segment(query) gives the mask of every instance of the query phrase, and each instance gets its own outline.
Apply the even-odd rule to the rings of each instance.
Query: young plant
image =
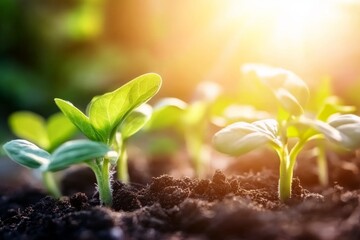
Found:
[[[31,169],[37,169],[42,172],[43,180],[45,186],[49,193],[56,197],[60,197],[60,193],[52,175],[52,172],[60,170],[74,164],[90,161],[90,159],[95,158],[103,157],[112,153],[108,147],[104,144],[87,140],[75,140],[66,142],[56,149],[52,154],[32,143],[26,140],[20,139],[7,142],[3,146],[4,151],[12,160],[21,165]]]
[[[56,148],[67,140],[72,137],[76,130],[76,127],[61,113],[56,113],[49,117],[47,121],[41,116],[35,113],[27,111],[19,111],[10,115],[9,120],[9,124],[10,128],[15,135],[19,137],[30,141],[48,152],[52,152]],[[42,179],[48,192],[55,197],[60,197],[61,195],[60,191],[52,173],[50,172],[42,172]]]
[[[210,121],[210,113],[213,102],[214,103],[220,92],[220,88],[217,84],[210,82],[202,82],[198,87],[195,93],[195,101],[188,104],[176,98],[163,98],[158,104],[154,106],[154,111],[151,119],[146,126],[147,131],[148,130],[162,129],[168,127],[173,127],[184,137],[187,151],[193,164],[195,176],[200,177],[204,176],[204,162],[206,162],[209,157],[205,142],[207,132],[208,132]]]
[[[336,144],[352,150],[360,147],[360,117],[351,114],[341,115],[334,114],[334,109],[326,108],[318,119],[311,119],[306,117],[303,113],[303,107],[306,103],[309,96],[309,92],[306,84],[297,76],[293,73],[283,69],[276,68],[260,65],[247,65],[246,72],[262,82],[271,89],[279,103],[278,119],[267,119],[256,121],[252,123],[242,122],[237,122],[226,127],[215,134],[213,140],[216,149],[221,152],[233,155],[241,155],[265,145],[272,147],[278,155],[280,160],[279,177],[279,196],[280,200],[285,201],[291,197],[291,192],[293,172],[297,157],[299,153],[310,140],[317,139],[327,139]],[[298,139],[294,144],[289,140]]]
[[[105,205],[111,205],[112,197],[110,177],[110,167],[119,164],[122,169],[118,169],[124,177],[123,182],[127,181],[127,167],[123,162],[118,163],[118,157],[121,156],[120,161],[124,160],[124,139],[132,135],[133,131],[143,125],[142,121],[131,121],[134,115],[133,111],[141,105],[145,103],[157,93],[161,85],[161,77],[153,73],[149,73],[138,77],[129,82],[112,92],[106,93],[100,96],[94,97],[87,108],[87,116],[83,113],[70,102],[57,98],[55,100],[56,104],[64,114],[85,136],[91,140],[103,143],[117,151],[115,159],[103,157],[87,163],[94,172],[98,181],[100,198]]]

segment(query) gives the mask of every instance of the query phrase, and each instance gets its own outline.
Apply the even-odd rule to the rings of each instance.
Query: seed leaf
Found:
[[[90,121],[88,117],[84,114],[70,102],[57,98],[56,97],[55,102],[60,109],[64,114],[82,133],[90,139],[93,140],[100,140],[98,135],[90,123]]]
[[[109,147],[102,143],[88,140],[74,140],[65,143],[55,150],[51,157],[51,161],[45,170],[52,171],[57,171],[63,169],[72,165],[88,161],[89,160],[105,156],[110,150]]]
[[[32,142],[45,149],[48,149],[50,145],[45,124],[45,119],[38,115],[34,113],[26,111],[20,111],[12,114],[9,118],[9,124],[11,129],[18,137],[26,139]]]
[[[265,145],[271,143],[278,145],[279,143],[275,136],[277,129],[277,122],[271,119],[261,120],[253,123],[239,122],[230,125],[224,128],[215,134],[213,140],[216,149],[221,152],[232,155],[240,155],[248,152]]]
[[[150,118],[152,113],[152,108],[149,104],[144,104],[134,110],[126,117],[122,123],[121,122],[120,129],[121,137],[125,140],[136,133],[137,132],[145,125]]]
[[[21,165],[26,167],[35,169],[40,167],[45,164],[47,164],[50,160],[50,154],[29,141],[17,139],[18,140],[13,140],[8,142],[3,145],[3,148],[8,156],[14,161]]]
[[[157,93],[161,85],[161,78],[158,74],[150,73],[149,74],[145,74],[136,78],[112,92],[96,97],[89,107],[89,116],[91,124],[101,137],[102,142],[107,142],[109,138],[111,138],[119,125],[130,112],[137,107],[146,102]]]

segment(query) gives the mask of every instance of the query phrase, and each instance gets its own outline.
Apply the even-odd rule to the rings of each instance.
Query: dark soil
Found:
[[[40,190],[33,189],[23,190],[0,196],[0,239],[77,239],[81,240],[98,239],[250,239],[319,239],[323,240],[352,239],[360,240],[360,190],[347,190],[337,185],[323,191],[319,194],[310,192],[301,187],[299,179],[294,179],[292,199],[286,203],[279,202],[277,196],[277,176],[272,170],[264,170],[257,173],[247,173],[228,178],[221,171],[216,171],[212,179],[201,180],[186,178],[176,179],[167,175],[154,178],[147,186],[135,185],[127,185],[114,181],[114,203],[112,209],[99,206],[97,195],[89,196],[83,193],[78,193],[56,200],[44,195]]]

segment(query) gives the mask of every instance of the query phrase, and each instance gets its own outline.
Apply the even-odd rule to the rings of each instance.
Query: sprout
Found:
[[[70,141],[62,145],[51,154],[31,143],[23,140],[13,140],[3,146],[5,150],[12,160],[31,168],[38,168],[45,173],[61,170],[74,164],[85,163],[94,171],[97,180],[99,193],[101,202],[107,206],[112,206],[111,173],[111,166],[115,166],[118,162],[120,157],[120,176],[124,182],[128,182],[128,176],[126,162],[125,142],[129,137],[137,132],[146,122],[150,118],[151,112],[151,108],[147,105],[142,105],[145,103],[157,93],[161,85],[161,77],[153,73],[149,73],[136,78],[112,92],[106,93],[100,96],[94,97],[87,108],[87,116],[83,113],[70,102],[57,98],[55,100],[56,104],[64,114],[89,140]]]
[[[56,113],[52,115],[46,120],[38,114],[28,111],[19,111],[10,115],[9,120],[9,126],[13,133],[19,137],[30,141],[36,144],[43,149],[49,152],[51,152],[61,144],[70,138],[76,132],[76,127],[61,113]],[[53,196],[57,198],[61,196],[61,193],[52,173],[44,171],[42,173],[42,180],[47,191]],[[34,160],[32,165],[31,162],[27,162],[29,168],[37,168],[36,159],[40,162],[44,162],[44,158],[39,158],[39,156],[33,155]],[[19,146],[20,147],[26,145],[23,141]],[[24,165],[20,158],[18,163]]]
[[[266,145],[272,147],[278,155],[280,160],[279,193],[280,200],[285,201],[291,197],[291,191],[293,172],[297,157],[299,153],[310,140],[317,139],[326,139],[347,149],[353,150],[360,147],[360,117],[351,114],[339,115],[338,112],[346,111],[339,105],[326,103],[316,119],[307,118],[303,113],[303,109],[308,97],[308,90],[306,84],[298,77],[294,74],[286,70],[259,65],[245,66],[245,71],[254,75],[272,90],[280,105],[278,119],[265,119],[251,123],[241,122],[234,123],[217,132],[213,138],[213,142],[216,149],[221,152],[231,155],[240,155]],[[297,142],[290,147],[289,138],[297,138]]]

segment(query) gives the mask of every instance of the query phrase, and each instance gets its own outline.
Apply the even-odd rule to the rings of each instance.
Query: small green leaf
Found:
[[[336,129],[337,130],[341,133],[342,137],[341,141],[339,141],[340,145],[344,146],[346,148],[354,150],[360,148],[360,117],[353,114],[346,114],[342,115],[335,115],[329,118],[329,125]]]
[[[327,98],[323,104],[316,118],[323,121],[327,121],[328,118],[332,115],[336,113],[341,114],[345,114],[353,112],[356,110],[355,107],[351,106],[342,105],[340,100],[339,98],[335,96],[330,96],[332,97]]]
[[[253,123],[239,122],[230,125],[221,130],[214,135],[213,142],[217,150],[224,153],[237,156],[251,151],[255,149],[270,143],[277,145],[282,144],[274,137],[277,130],[277,122],[271,119],[261,120]]]
[[[103,157],[110,151],[109,147],[102,143],[88,140],[74,140],[65,143],[55,150],[51,157],[50,163],[45,170],[52,171],[57,171],[73,165],[91,160],[97,158]]]
[[[359,123],[360,121],[360,117],[353,114],[345,114],[343,115],[334,115],[331,117],[330,118],[328,122],[330,125],[336,128],[343,126],[347,124]]]
[[[130,112],[137,107],[146,102],[157,93],[161,85],[161,78],[158,74],[150,73],[138,77],[129,82],[112,92],[97,97],[91,104],[89,108],[89,117],[92,125],[100,135],[103,142],[107,142],[113,135],[119,125]]]
[[[18,139],[19,140],[13,140],[8,142],[3,145],[3,148],[8,156],[14,161],[21,165],[26,167],[35,169],[40,167],[45,164],[46,165],[50,160],[50,154],[44,150],[40,148],[34,144],[26,140],[22,140]]]
[[[75,125],[62,113],[57,113],[55,114],[51,115],[46,124],[48,136],[50,143],[49,151],[53,150],[54,149],[67,140],[75,133],[76,129]]]
[[[145,125],[150,118],[152,113],[152,108],[149,104],[144,104],[132,111],[124,120],[121,124],[120,127],[120,131],[122,139],[125,140],[136,133],[137,132]]]
[[[21,138],[23,138],[35,143],[36,144],[45,149],[48,149],[50,145],[45,125],[45,120],[41,116],[31,112],[25,111],[20,111],[12,114],[9,118],[9,123],[10,127],[14,134]]]
[[[90,123],[90,122],[89,118],[85,115],[77,108],[70,102],[57,98],[56,97],[55,102],[60,109],[64,114],[82,133],[90,139],[93,140],[100,140],[98,135]]]
[[[154,130],[163,129],[168,127],[175,126],[181,119],[187,106],[187,104],[183,101],[179,99],[175,98],[164,98],[155,105],[153,109],[153,112],[150,119],[146,125],[144,126],[145,130]]]

